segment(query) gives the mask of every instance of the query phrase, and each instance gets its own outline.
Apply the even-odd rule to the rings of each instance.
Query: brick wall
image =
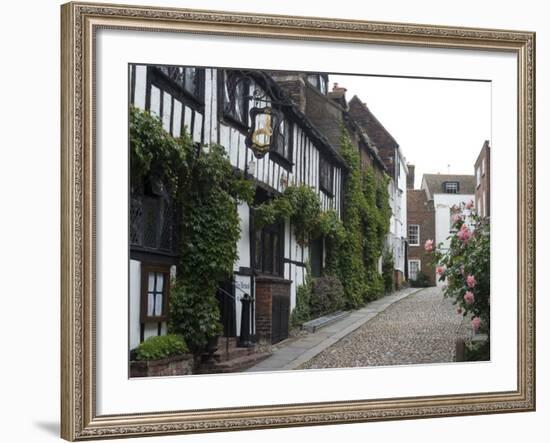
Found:
[[[428,276],[429,281],[431,285],[436,285],[434,267],[431,263],[431,254],[424,251],[424,244],[426,240],[435,238],[435,211],[433,205],[433,201],[428,200],[424,190],[419,190],[407,189],[407,219],[408,225],[414,224],[419,225],[420,233],[420,237],[419,246],[413,246],[409,245],[408,250],[408,260],[412,260],[416,259],[421,260],[421,271]]]
[[[490,160],[490,149],[489,142],[486,140],[479,154],[474,166],[474,173],[476,177],[475,206],[479,215],[486,217],[490,216],[490,172],[491,167]],[[479,184],[478,181],[478,173],[479,175]]]
[[[185,375],[192,374],[193,372],[194,362],[192,354],[184,354],[159,360],[147,361],[131,361],[130,368],[130,377],[137,377],[166,376]]]
[[[272,340],[272,314],[273,310],[272,301],[274,296],[282,296],[290,298],[290,287],[291,281],[280,278],[268,277],[256,277],[255,306],[256,334],[259,339],[267,340],[270,344]]]

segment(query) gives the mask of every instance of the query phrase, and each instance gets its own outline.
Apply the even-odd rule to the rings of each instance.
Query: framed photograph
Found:
[[[531,32],[113,5],[74,2],[62,5],[62,438],[76,440],[528,411],[535,410],[535,35]]]

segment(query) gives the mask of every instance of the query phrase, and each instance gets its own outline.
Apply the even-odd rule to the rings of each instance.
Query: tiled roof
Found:
[[[444,182],[459,182],[458,194],[474,194],[475,190],[475,176],[473,175],[440,174],[424,174],[423,179],[429,191],[430,195],[441,193],[444,193]]]

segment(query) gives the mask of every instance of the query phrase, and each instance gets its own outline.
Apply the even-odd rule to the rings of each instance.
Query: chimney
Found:
[[[340,83],[335,82],[333,85],[332,92],[337,93],[343,94],[344,96],[347,91],[348,90],[344,87],[342,87],[338,84]]]
[[[347,102],[346,97],[346,93],[347,89],[343,87],[341,87],[338,83],[334,82],[332,90],[328,95],[329,97],[340,105],[345,109],[349,108]]]
[[[291,73],[280,71],[268,71],[269,75],[275,80],[281,89],[285,92],[300,111],[305,113],[306,106],[305,83],[304,77],[299,74]]]
[[[411,164],[406,165],[408,169],[407,182],[407,189],[414,189],[415,175],[415,165]]]

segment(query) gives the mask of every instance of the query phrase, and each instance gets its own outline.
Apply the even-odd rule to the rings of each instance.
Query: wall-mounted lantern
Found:
[[[236,93],[238,84],[244,81],[247,85],[252,83],[257,85],[250,96],[248,98],[253,101],[254,105],[249,111],[250,119],[250,125],[247,132],[245,140],[246,146],[252,150],[255,158],[260,159],[264,157],[276,144],[280,132],[279,127],[283,118],[283,113],[278,109],[287,106],[292,106],[292,103],[284,93],[269,77],[258,72],[246,71],[231,71],[228,76],[228,92],[230,97],[234,97]],[[257,84],[260,79],[260,85]]]
[[[279,111],[269,106],[260,108],[256,106],[250,110],[250,118],[251,124],[247,133],[245,141],[246,146],[250,148],[256,158],[261,159],[268,153],[271,147],[276,145],[279,134],[279,127],[282,116]]]

